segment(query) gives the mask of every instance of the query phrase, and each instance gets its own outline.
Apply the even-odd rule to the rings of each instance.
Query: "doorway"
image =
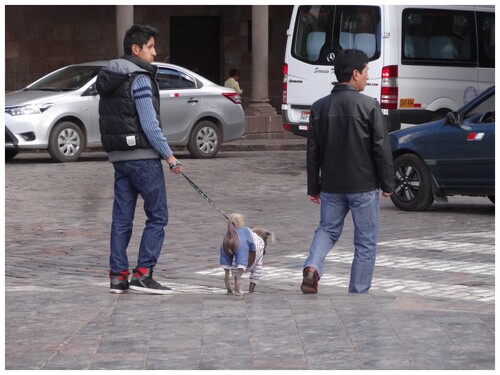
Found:
[[[221,21],[221,17],[211,16],[175,16],[170,18],[170,62],[174,64],[182,66],[191,70],[218,84],[221,84],[220,54],[221,48],[220,29]]]

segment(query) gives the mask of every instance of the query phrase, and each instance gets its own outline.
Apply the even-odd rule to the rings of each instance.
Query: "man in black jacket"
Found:
[[[392,156],[387,131],[379,104],[376,100],[360,93],[365,88],[368,78],[368,59],[365,53],[359,50],[344,50],[337,55],[334,64],[335,72],[339,82],[333,89],[331,94],[315,102],[312,107],[310,115],[310,123],[307,147],[307,193],[311,201],[320,205],[320,223],[315,233],[311,246],[309,255],[304,264],[302,289],[302,293],[317,293],[319,280],[324,272],[324,260],[341,235],[345,218],[350,209],[354,224],[354,258],[352,264],[349,288],[349,293],[367,293],[370,287],[375,263],[379,226],[379,188],[384,197],[389,197],[393,190],[394,176]]]

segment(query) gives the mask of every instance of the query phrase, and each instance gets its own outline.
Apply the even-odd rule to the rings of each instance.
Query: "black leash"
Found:
[[[207,194],[202,191],[195,183],[182,172],[181,173],[184,177],[199,194],[205,199],[220,213],[228,220],[230,219],[216,206],[216,205],[207,195]]]

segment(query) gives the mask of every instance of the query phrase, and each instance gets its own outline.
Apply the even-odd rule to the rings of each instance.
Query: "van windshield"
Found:
[[[366,53],[370,61],[377,59],[380,55],[381,36],[380,15],[380,7],[372,6],[327,6],[309,5],[299,7],[294,32],[292,53],[294,57],[304,62],[314,64],[333,65],[334,55],[345,49],[360,49]]]

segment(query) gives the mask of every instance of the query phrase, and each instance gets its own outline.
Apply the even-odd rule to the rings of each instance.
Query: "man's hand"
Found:
[[[182,173],[182,165],[173,155],[166,159],[167,164],[169,165],[170,171],[172,173],[173,173],[177,174]]]
[[[311,202],[318,204],[320,204],[320,194],[315,194],[317,195],[308,195],[309,198]]]
[[[382,196],[386,198],[391,196],[393,194],[389,192],[382,192]]]

